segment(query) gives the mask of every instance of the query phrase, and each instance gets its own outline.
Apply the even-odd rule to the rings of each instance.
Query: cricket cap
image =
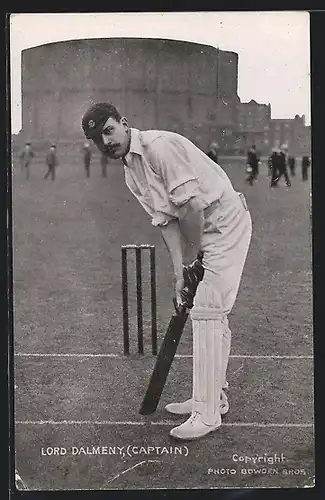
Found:
[[[121,118],[115,106],[107,102],[100,102],[93,105],[87,110],[82,119],[82,127],[85,135],[87,139],[92,139],[100,134],[102,129],[108,118],[112,117],[119,120]]]

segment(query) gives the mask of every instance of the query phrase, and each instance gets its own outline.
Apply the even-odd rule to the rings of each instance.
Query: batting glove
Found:
[[[204,268],[202,264],[203,253],[200,252],[194,262],[187,266],[183,266],[184,289],[181,292],[182,305],[190,310],[193,306],[193,302],[199,282],[203,280],[204,274]]]

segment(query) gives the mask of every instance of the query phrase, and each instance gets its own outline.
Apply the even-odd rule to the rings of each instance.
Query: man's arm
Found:
[[[183,273],[183,265],[186,265],[195,260],[200,249],[203,231],[204,220],[203,211],[199,210],[192,206],[191,200],[182,207],[185,209],[185,215],[179,219],[173,219],[165,225],[161,226],[161,234],[168,250],[172,261],[176,283],[176,294],[177,302],[180,303],[180,293],[184,286]],[[196,200],[193,200],[194,205]]]
[[[186,266],[196,259],[197,255],[201,249],[201,245],[204,226],[204,218],[203,211],[195,206],[195,198],[191,198],[185,205],[186,211],[184,216],[179,221],[180,230],[183,244],[183,261]]]
[[[204,223],[203,211],[194,207],[195,201],[190,201],[183,206],[184,210],[184,215],[178,219],[173,219],[166,225],[161,226],[162,235],[171,257],[174,269],[175,277],[182,276],[182,266],[183,264],[187,265],[193,261],[194,261],[200,249],[202,239]]]
[[[160,227],[162,236],[167,248],[172,261],[174,273],[176,279],[183,279],[183,263],[182,242],[182,238],[178,219],[171,219],[167,224]]]

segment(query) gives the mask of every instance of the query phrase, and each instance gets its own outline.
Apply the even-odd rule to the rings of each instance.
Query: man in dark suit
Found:
[[[100,158],[101,168],[101,172],[102,178],[106,178],[107,176],[107,171],[108,159],[106,155],[102,154],[101,154]]]
[[[32,149],[31,143],[30,142],[26,142],[25,147],[19,156],[21,164],[22,171],[24,171],[25,169],[26,175],[26,179],[29,179],[30,169],[29,171],[30,164],[35,155]]]
[[[88,179],[90,176],[90,167],[92,152],[91,154],[90,144],[87,142],[85,142],[82,149],[84,165],[86,176]]]
[[[247,181],[251,186],[257,178],[259,172],[258,168],[259,164],[259,159],[256,150],[256,146],[254,145],[253,144],[247,154],[247,170],[249,174]]]
[[[295,157],[293,155],[289,155],[291,156],[288,156],[288,164],[290,171],[291,177],[294,177],[295,175]]]
[[[282,145],[280,149],[275,148],[271,156],[272,160],[272,175],[270,187],[276,187],[281,177],[284,176],[287,187],[290,187],[291,185],[287,170],[286,150],[286,145]]]
[[[48,171],[46,173],[43,179],[47,179],[50,174],[53,182],[55,179],[55,169],[58,163],[56,151],[56,145],[52,144],[46,156],[46,163],[48,167]]]
[[[302,164],[301,162],[302,168],[302,179],[303,181],[307,181],[308,179],[308,169],[310,165],[310,161],[308,156],[303,156],[302,159]]]

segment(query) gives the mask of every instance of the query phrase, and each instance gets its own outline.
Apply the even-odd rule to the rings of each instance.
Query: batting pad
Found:
[[[222,389],[228,389],[228,383],[226,377],[227,370],[229,359],[230,352],[231,348],[231,331],[229,327],[228,319],[225,315],[222,319],[223,332],[222,339],[222,366],[221,371]]]
[[[221,420],[220,413],[220,395],[222,384],[222,339],[223,327],[220,319],[192,319],[193,333],[193,411],[198,411],[202,417],[202,421],[208,425],[220,424]],[[206,308],[206,314],[215,310],[210,310]]]
[[[214,287],[203,282],[199,284],[195,298],[194,306],[190,313],[192,321],[196,319],[199,320],[219,320],[221,324],[222,335],[221,333],[222,345],[221,350],[222,354],[221,359],[221,386],[224,390],[228,388],[228,383],[226,377],[227,370],[231,346],[231,332],[228,321],[227,315],[224,311],[221,293]],[[193,325],[193,333],[194,331],[194,323]]]

